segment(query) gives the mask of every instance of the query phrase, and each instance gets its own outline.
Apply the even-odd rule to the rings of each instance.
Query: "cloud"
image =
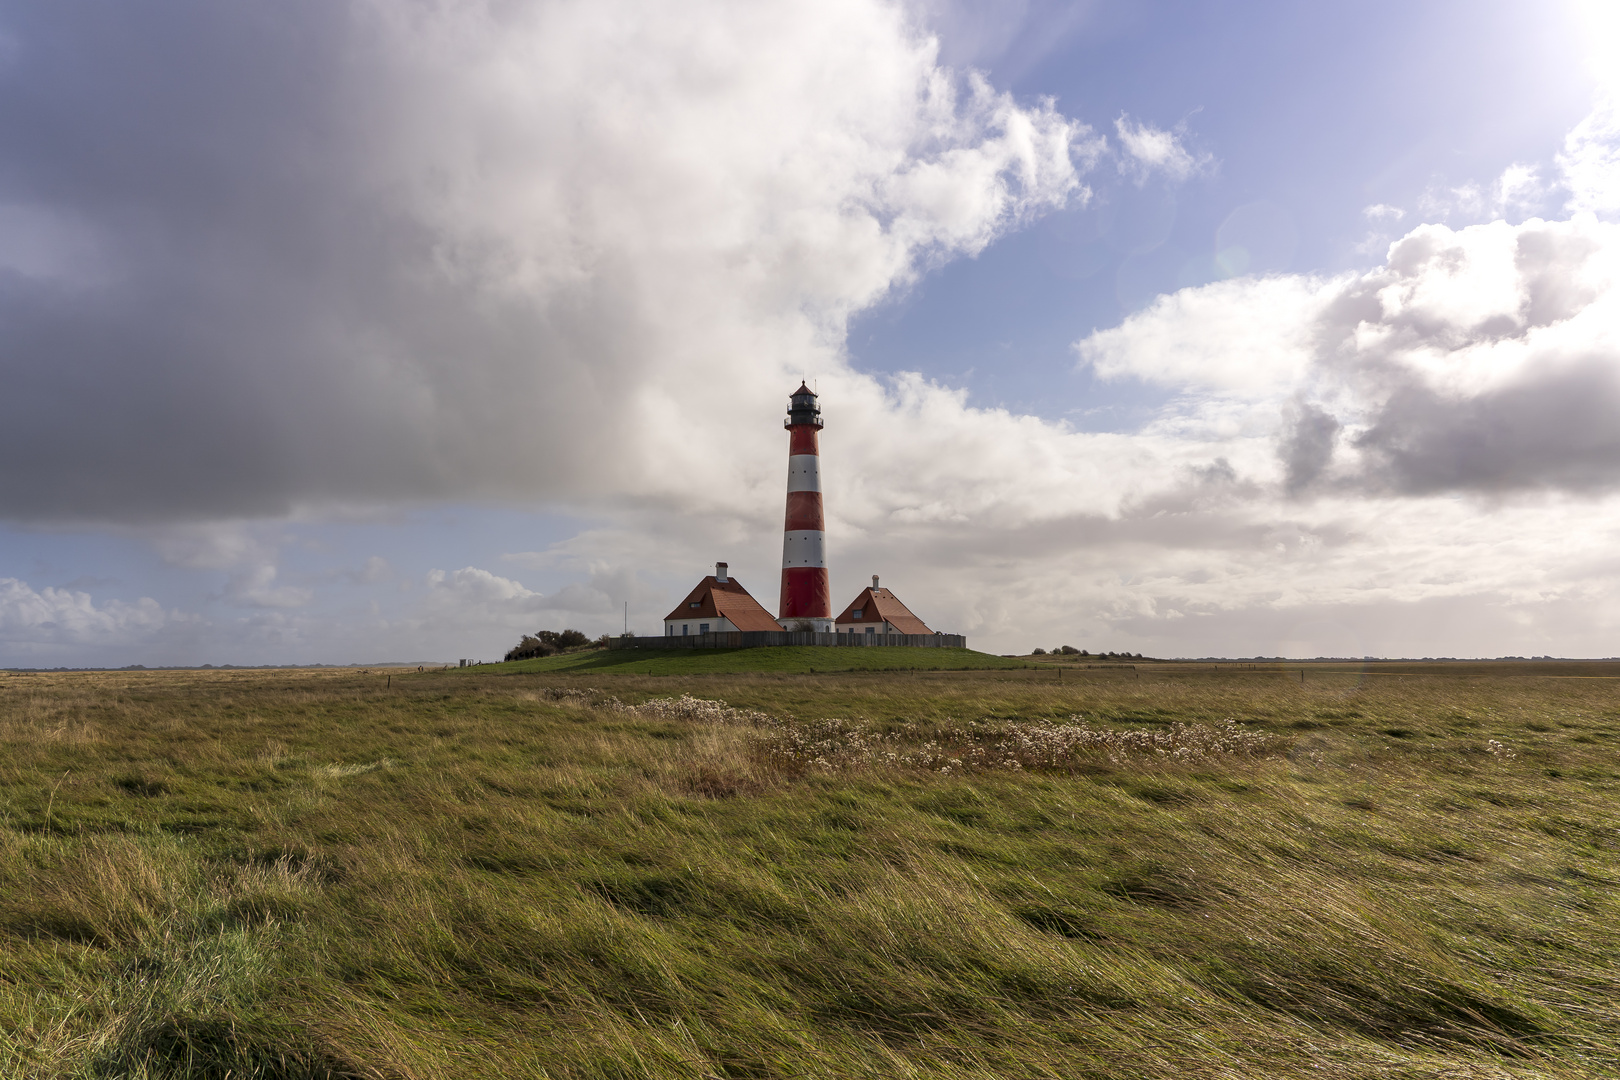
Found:
[[[277,585],[278,568],[274,565],[262,564],[247,568],[232,575],[222,596],[228,603],[239,606],[262,608],[297,608],[306,606],[313,600],[314,592],[309,587]]]
[[[594,575],[587,581],[571,583],[548,595],[530,589],[516,581],[476,567],[468,567],[452,572],[433,570],[426,578],[429,589],[428,606],[444,610],[454,610],[466,615],[470,610],[508,617],[522,616],[526,619],[541,613],[572,615],[586,614],[601,615],[615,611],[619,603],[628,598],[644,600],[650,591],[628,578],[609,573]]]
[[[1119,326],[1095,332],[1075,345],[1081,363],[1092,366],[1103,379],[1133,377],[1171,387],[1203,387],[1240,395],[1274,396],[1278,384],[1292,385],[1308,362],[1310,344],[1323,293],[1334,286],[1319,279],[1298,275],[1238,278],[1161,296],[1144,310],[1126,318]]]
[[[187,615],[166,610],[150,597],[131,603],[113,600],[97,605],[88,592],[48,587],[37,590],[17,578],[0,578],[0,639],[8,648],[57,645],[101,645],[127,643],[146,638],[178,622],[188,622]]]
[[[1557,159],[1565,188],[1571,193],[1565,209],[1573,213],[1611,214],[1620,211],[1620,107],[1612,96],[1605,99],[1566,136],[1562,150]]]
[[[1339,420],[1319,407],[1307,402],[1297,402],[1279,447],[1285,468],[1285,489],[1289,495],[1297,494],[1311,485],[1329,464],[1333,454],[1335,440],[1342,426]]]
[[[577,501],[660,496],[722,455],[689,437],[689,417],[714,409],[771,415],[798,374],[839,372],[845,322],[944,260],[977,253],[1008,229],[1088,195],[1081,178],[1104,150],[1100,140],[1045,101],[1023,102],[937,64],[937,42],[915,30],[901,7],[873,0],[773,5],[704,0],[677,10],[619,0],[428,5],[296,0],[271,7],[162,0],[137,12],[69,2],[10,9],[6,31],[20,44],[0,75],[0,117],[11,134],[0,189],[0,221],[24,221],[0,263],[0,320],[7,337],[0,416],[0,503],[13,521],[194,521],[287,515],[301,508],[412,503],[444,498]]]
[[[1419,212],[1430,222],[1477,222],[1505,218],[1524,218],[1545,208],[1549,191],[1536,166],[1516,163],[1503,171],[1496,180],[1487,185],[1471,182],[1452,187],[1432,185],[1419,200]]]
[[[1182,144],[1183,133],[1162,130],[1145,123],[1134,123],[1123,113],[1115,122],[1115,129],[1124,153],[1118,161],[1120,173],[1133,176],[1139,185],[1156,173],[1172,182],[1182,182],[1212,167],[1214,158],[1209,153],[1194,154]]]
[[[1497,219],[1515,220],[1557,210],[1556,191],[1565,193],[1562,210],[1571,215],[1590,214],[1605,216],[1620,212],[1620,105],[1611,93],[1599,98],[1590,113],[1565,136],[1561,149],[1554,157],[1555,174],[1545,179],[1539,165],[1512,163],[1490,184],[1471,182],[1455,186],[1433,185],[1419,201],[1419,209],[1432,222],[1484,222]],[[1363,213],[1375,221],[1387,216],[1400,220],[1400,210],[1381,205],[1368,207]]]
[[[393,575],[393,570],[388,561],[380,556],[372,555],[357,569],[343,571],[341,575],[355,584],[366,585],[388,580]]]
[[[1557,635],[1559,618],[1596,641],[1613,622],[1617,510],[1615,269],[1613,123],[1599,115],[1570,136],[1557,163],[1572,219],[1411,224],[1366,274],[1244,276],[1172,294],[1076,346],[1098,377],[1151,384],[1163,404],[1138,431],[1100,433],[971,403],[964,392],[913,373],[853,372],[841,353],[848,319],[1049,210],[1082,201],[1105,144],[1049,102],[1019,100],[938,62],[938,46],[897,6],[866,0],[770,7],[706,0],[674,10],[616,0],[488,5],[289,1],[274,8],[159,0],[136,11],[66,1],[9,10],[0,110],[9,137],[0,218],[18,225],[0,259],[0,370],[0,503],[14,522],[118,522],[175,566],[217,575],[207,648],[341,660],[491,650],[544,623],[616,629],[625,600],[646,621],[719,557],[770,603],[780,531],[782,398],[802,374],[820,378],[829,535],[839,596],[877,571],[929,622],[999,651],[1056,641],[1157,652],[1350,652],[1371,621],[1410,609],[1434,632]],[[511,565],[577,580],[540,589],[478,567],[436,572],[388,605],[347,585],[341,613],[279,562],[299,520],[445,500],[563,506],[591,521],[585,533]],[[163,641],[204,621],[143,601],[128,604],[11,581],[5,625],[19,642]],[[1124,176],[1182,181],[1214,164],[1173,132],[1121,117],[1115,124]],[[1466,192],[1470,214],[1520,216],[1553,189],[1544,169],[1517,168]],[[388,569],[366,566],[350,580],[376,586]],[[1371,207],[1372,222],[1409,222],[1391,207]]]
[[[1076,344],[1078,360],[1104,379],[1139,379],[1169,394],[1153,419],[1134,433],[1094,433],[970,404],[961,392],[905,373],[881,382],[839,373],[822,382],[830,419],[822,441],[836,594],[876,571],[934,626],[968,633],[977,645],[999,651],[1058,641],[1171,655],[1608,653],[1620,562],[1609,552],[1620,531],[1620,364],[1616,226],[1580,214],[1569,220],[1415,225],[1389,245],[1382,264],[1364,273],[1241,277],[1175,293]],[[603,565],[648,567],[680,579],[683,553],[716,551],[752,582],[769,580],[776,518],[748,507],[776,508],[780,480],[769,448],[759,473],[708,504],[714,515],[670,517],[655,503],[622,510],[589,535],[529,559],[551,568],[596,552]],[[896,432],[880,458],[862,453],[860,432]],[[764,552],[750,565],[735,552]]]
[[[131,531],[150,544],[167,564],[190,569],[215,570],[234,570],[248,564],[273,563],[281,541],[278,526],[261,523],[227,520],[223,521],[186,522],[140,527]]]
[[[1316,483],[1409,493],[1608,490],[1620,484],[1620,314],[1620,235],[1615,226],[1584,217],[1562,222],[1493,223],[1454,230],[1442,225],[1420,225],[1391,246],[1386,264],[1370,273],[1322,279],[1294,276],[1241,279],[1183,291],[1076,345],[1079,357],[1107,378],[1134,377],[1199,392],[1177,407],[1183,423],[1218,414],[1208,395],[1247,400],[1246,423],[1276,417],[1284,486],[1296,495]]]

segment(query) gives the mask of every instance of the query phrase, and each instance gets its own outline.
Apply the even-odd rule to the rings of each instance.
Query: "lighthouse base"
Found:
[[[818,633],[835,633],[834,619],[828,618],[800,618],[783,618],[777,620],[785,631],[804,631]]]

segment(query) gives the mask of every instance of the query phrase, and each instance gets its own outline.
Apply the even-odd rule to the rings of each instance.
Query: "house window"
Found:
[[[689,604],[689,608],[696,609],[701,606],[701,601],[694,601]]]
[[[863,618],[863,609],[854,609],[852,612],[852,618],[858,620]]]
[[[674,628],[673,624],[667,624],[666,627],[667,636],[674,636]]]
[[[869,635],[874,634],[876,629],[873,625],[869,625],[865,627],[865,633]]]
[[[699,630],[700,634],[706,634],[710,632],[710,623],[702,623]]]
[[[689,628],[689,624],[682,624],[682,630],[681,632],[682,636],[688,636],[690,632]]]

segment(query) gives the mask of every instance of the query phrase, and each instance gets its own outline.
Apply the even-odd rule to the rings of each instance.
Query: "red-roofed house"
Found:
[[[716,563],[716,573],[705,578],[665,619],[666,636],[680,636],[737,631],[781,631],[781,627],[776,618],[760,605],[727,571],[727,562]]]
[[[873,575],[871,587],[864,589],[835,621],[836,632],[863,634],[910,634],[925,635],[934,633],[888,590],[880,587],[878,575]]]

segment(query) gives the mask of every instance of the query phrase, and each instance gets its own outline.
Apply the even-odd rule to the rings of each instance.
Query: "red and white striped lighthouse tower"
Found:
[[[779,622],[786,629],[797,629],[807,622],[815,631],[833,632],[829,579],[825,561],[823,509],[819,473],[818,431],[823,427],[816,394],[804,383],[792,396],[784,425],[790,433],[789,464]]]

